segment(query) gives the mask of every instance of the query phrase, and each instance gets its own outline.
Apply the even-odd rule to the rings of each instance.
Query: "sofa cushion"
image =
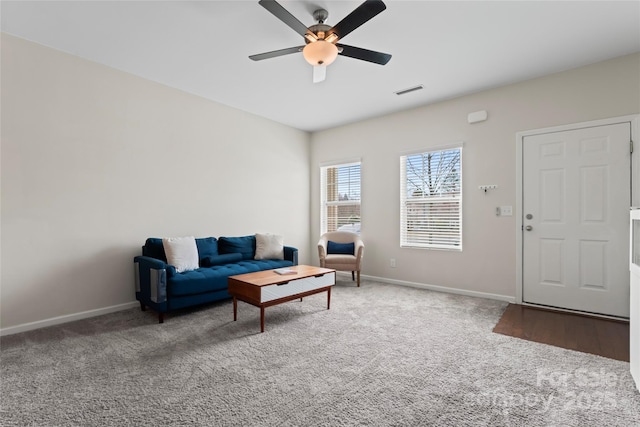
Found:
[[[331,241],[328,241],[327,246],[327,254],[343,254],[354,255],[355,247],[354,242],[348,243],[339,243]]]
[[[286,260],[257,260],[244,260],[237,263],[239,265],[251,272],[274,269],[293,266],[293,262]]]
[[[242,260],[242,254],[238,253],[228,253],[230,254],[225,254],[211,255],[204,258],[201,258],[200,262],[202,267],[209,267],[217,265],[221,265],[225,264],[232,263]]]
[[[167,262],[167,260],[163,245],[163,242],[161,238],[148,238],[145,243],[143,247],[143,255],[147,256]]]
[[[186,271],[197,269],[199,265],[198,251],[195,239],[192,235],[187,237],[163,238],[163,244],[167,259],[167,263],[174,266],[176,268],[176,272],[180,273]]]
[[[172,277],[168,279],[168,294],[174,296],[179,296],[192,295],[215,291],[228,288],[228,277],[230,276],[260,271],[293,266],[293,262],[286,260],[243,260],[233,263],[198,269],[176,274]]]
[[[220,254],[233,253],[242,253],[242,259],[246,260],[253,259],[255,254],[256,242],[255,235],[250,236],[232,237],[220,237],[218,240],[218,249]]]
[[[255,258],[256,260],[269,259],[277,259],[281,260],[284,259],[284,252],[283,237],[279,235],[267,233],[263,234],[258,233],[255,235],[256,239],[256,245]]]
[[[199,294],[218,290],[227,289],[228,285],[227,279],[229,275],[246,273],[244,268],[229,268],[229,266],[218,266],[214,267],[202,268],[177,274],[168,280],[168,292],[170,296],[179,296]]]
[[[207,237],[205,238],[196,238],[196,244],[198,251],[198,255],[201,260],[207,257],[212,256],[218,255],[218,245],[216,237]]]

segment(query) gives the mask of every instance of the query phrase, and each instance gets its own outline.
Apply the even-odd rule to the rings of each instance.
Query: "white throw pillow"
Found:
[[[266,233],[264,234],[256,234],[256,249],[255,258],[256,260],[269,259],[277,259],[281,260],[284,259],[284,253],[283,236],[267,233]]]
[[[189,236],[190,237],[167,238],[163,238],[163,244],[168,264],[169,264],[175,267],[178,273],[192,270],[199,268],[199,260],[197,247],[195,237]]]

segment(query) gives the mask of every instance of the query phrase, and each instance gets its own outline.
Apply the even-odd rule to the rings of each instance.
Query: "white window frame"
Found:
[[[361,203],[362,179],[362,173],[361,162],[358,158],[357,160],[353,160],[336,163],[324,164],[320,166],[321,177],[320,181],[321,205],[321,212],[320,231],[321,235],[327,232],[329,228],[329,209],[333,207],[339,208],[341,206],[358,206],[360,210]],[[329,169],[349,167],[359,166],[359,199],[355,200],[341,200],[328,201],[328,173]],[[340,225],[340,218],[336,218],[336,229],[345,224]],[[357,229],[349,230],[360,234],[360,228]],[[361,224],[361,210],[358,223]]]
[[[402,154],[400,158],[400,246],[406,248],[414,248],[442,250],[462,251],[462,213],[463,209],[462,190],[463,179],[462,168],[462,142],[451,146],[433,148]],[[420,157],[424,158],[430,155],[437,156],[441,153],[458,151],[459,155],[455,164],[458,168],[451,173],[450,163],[446,163],[442,166],[435,166],[444,168],[443,173],[433,174],[436,179],[442,179],[444,174],[449,175],[454,174],[455,185],[446,187],[436,184],[435,194],[420,197],[420,192],[414,199],[408,195],[412,188],[420,188],[416,182],[410,183],[407,173],[407,159]],[[432,224],[424,231],[418,231],[410,232],[408,222],[411,216],[410,209],[412,205],[424,210],[424,206],[440,206],[441,213],[434,215],[426,214],[417,220]],[[451,228],[443,228],[433,223],[434,219],[448,221],[453,224]],[[423,181],[422,188],[427,187],[425,180],[429,176],[424,173],[421,177],[414,174],[410,174],[413,180]],[[445,188],[453,190],[449,193],[443,192]],[[457,209],[450,206],[457,205]],[[456,159],[452,157],[452,162]]]

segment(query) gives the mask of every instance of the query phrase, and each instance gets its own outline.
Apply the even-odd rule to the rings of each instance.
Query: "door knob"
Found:
[[[530,231],[534,228],[530,225],[527,225],[525,228],[526,231]]]

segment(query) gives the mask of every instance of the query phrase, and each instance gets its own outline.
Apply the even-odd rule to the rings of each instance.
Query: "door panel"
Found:
[[[631,127],[628,122],[538,135],[526,136],[523,140],[523,302],[623,317],[629,317],[628,235],[628,211],[630,204],[631,155],[629,149]]]
[[[539,273],[540,282],[546,285],[565,286],[563,268],[565,262],[564,257],[564,240],[558,239],[544,239],[540,239],[540,275]]]
[[[540,187],[541,195],[540,199],[541,221],[549,223],[563,223],[565,219],[564,214],[564,205],[563,201],[565,194],[565,171],[558,169],[552,170],[540,170]]]

